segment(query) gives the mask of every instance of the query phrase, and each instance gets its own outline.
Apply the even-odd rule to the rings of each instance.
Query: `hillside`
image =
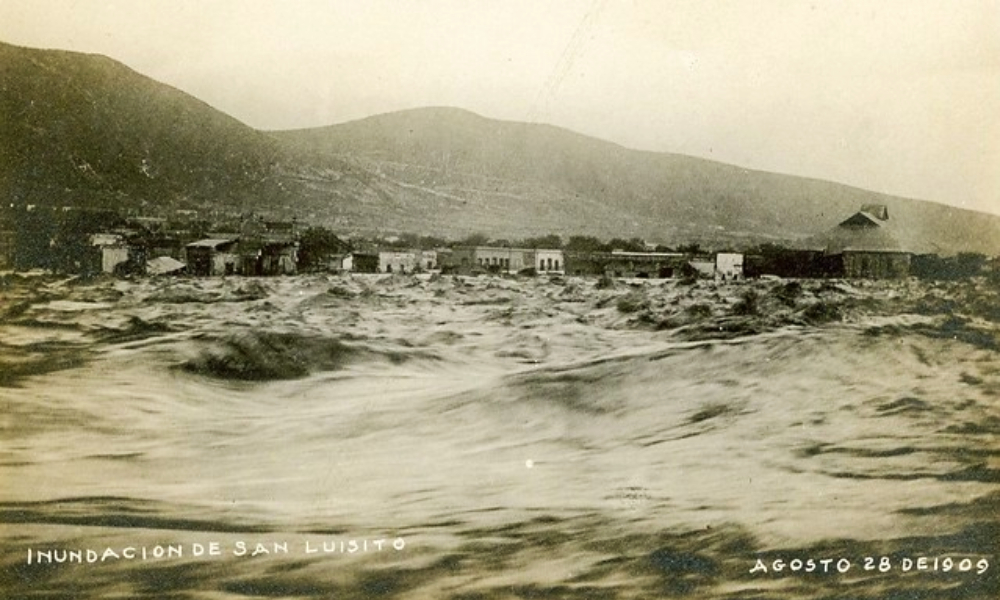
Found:
[[[1000,252],[1000,218],[929,202],[889,196],[829,182],[756,171],[682,155],[636,151],[552,126],[490,120],[456,108],[425,108],[382,115],[331,127],[274,133],[275,137],[303,152],[339,157],[375,174],[397,202],[444,228],[454,225],[509,234],[587,232],[606,237],[640,236],[659,241],[700,240],[715,245],[756,241],[800,239],[833,226],[865,203],[885,203],[905,243],[917,250],[947,253],[963,250],[977,250],[994,254]]]
[[[801,239],[830,227],[865,203],[887,203],[894,221],[913,249],[949,253],[966,249],[1000,255],[1000,218],[927,202],[891,197],[833,183],[755,171],[680,155],[636,151],[551,126],[490,120],[460,109],[430,108],[399,112],[323,128],[281,132],[259,132],[183,92],[150,79],[107,57],[52,50],[38,50],[0,44],[0,199],[2,203],[109,208],[149,215],[186,207],[230,213],[252,210],[352,231],[409,232],[458,237],[475,232],[509,238],[550,233],[644,238],[669,244],[696,241],[716,247]]]
[[[265,202],[291,202],[292,195],[274,175],[282,171],[281,151],[271,138],[192,97],[146,77],[106,57],[51,50],[38,50],[0,44],[0,155],[0,186],[5,200],[22,203],[127,209],[166,205],[187,208],[251,206]]]

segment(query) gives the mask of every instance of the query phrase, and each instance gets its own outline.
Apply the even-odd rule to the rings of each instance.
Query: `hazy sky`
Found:
[[[685,153],[754,168],[834,180],[874,190],[1000,213],[1000,0],[812,0],[554,0],[301,0],[284,2],[263,0],[0,0],[0,41],[105,54],[149,76],[190,93],[256,128],[279,129],[327,125],[383,112],[428,105],[458,106],[494,118],[548,122],[635,148]]]

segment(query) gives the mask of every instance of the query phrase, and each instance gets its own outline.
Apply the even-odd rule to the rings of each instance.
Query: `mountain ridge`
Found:
[[[429,175],[438,191],[458,192],[475,179],[506,182],[507,196],[518,196],[520,182],[535,182],[535,192],[549,191],[566,199],[590,204],[587,224],[564,211],[549,227],[560,233],[579,228],[614,238],[636,233],[646,237],[700,239],[716,243],[803,239],[834,226],[864,204],[886,203],[903,231],[911,232],[904,242],[918,251],[955,251],[972,235],[974,247],[998,250],[988,239],[1000,230],[995,216],[926,201],[892,196],[819,179],[776,174],[683,155],[631,149],[555,126],[493,120],[462,109],[429,107],[376,115],[338,125],[271,133],[298,148],[357,162],[359,167],[410,185],[425,183]],[[531,221],[544,222],[546,217],[527,201],[511,209],[519,215],[532,215]],[[481,186],[477,191],[482,209],[491,199],[502,204],[498,189],[493,199]],[[609,211],[596,206],[607,195],[615,196]],[[993,224],[984,228],[968,223],[979,218]],[[595,226],[595,221],[606,223],[608,227]]]
[[[964,250],[1000,254],[1000,217],[921,200],[896,197],[823,180],[771,173],[685,155],[636,150],[553,125],[495,120],[458,107],[426,107],[377,115],[324,127],[277,131],[260,131],[178,89],[162,84],[104,55],[0,45],[0,153],[0,198],[6,203],[115,209],[135,213],[193,208],[208,212],[265,212],[349,231],[390,233],[409,232],[459,237],[474,232],[510,238],[551,233],[643,238],[668,244],[698,241],[715,247],[801,240],[836,224],[864,204],[885,203],[916,250],[949,253]]]

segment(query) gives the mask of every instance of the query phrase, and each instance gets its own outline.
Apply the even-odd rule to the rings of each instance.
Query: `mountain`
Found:
[[[928,202],[885,195],[831,182],[751,170],[683,155],[637,151],[552,126],[492,120],[455,108],[425,108],[386,114],[329,127],[274,133],[275,138],[302,152],[340,158],[376,175],[396,203],[410,207],[404,213],[420,216],[443,230],[452,225],[515,236],[551,232],[566,234],[584,232],[607,238],[636,236],[667,242],[699,240],[715,245],[802,239],[836,225],[865,204],[885,204],[902,242],[913,250],[946,253],[965,250],[1000,253],[1000,217]]]
[[[914,250],[948,253],[963,250],[1000,254],[1000,217],[914,200],[887,196],[839,184],[751,170],[680,155],[636,151],[552,126],[491,120],[463,110],[448,108],[415,109],[322,128],[279,132],[259,132],[187,94],[142,75],[106,57],[54,50],[39,50],[0,44],[0,203],[108,208],[144,214],[190,208],[231,213],[252,210],[352,231],[409,232],[457,237],[476,232],[509,239],[549,233],[595,235],[606,239],[638,237],[669,244],[696,241],[717,247],[802,239],[830,228],[865,204],[888,204],[894,228]]]
[[[228,207],[292,201],[293,196],[276,175],[282,171],[282,149],[272,138],[184,93],[139,74],[107,57],[52,50],[35,50],[0,43],[0,188],[5,200],[21,203],[119,209],[169,205],[184,208]]]

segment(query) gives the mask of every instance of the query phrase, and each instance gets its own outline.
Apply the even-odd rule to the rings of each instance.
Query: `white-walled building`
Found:
[[[715,270],[715,278],[724,281],[736,281],[744,279],[744,255],[740,253],[716,253]]]

